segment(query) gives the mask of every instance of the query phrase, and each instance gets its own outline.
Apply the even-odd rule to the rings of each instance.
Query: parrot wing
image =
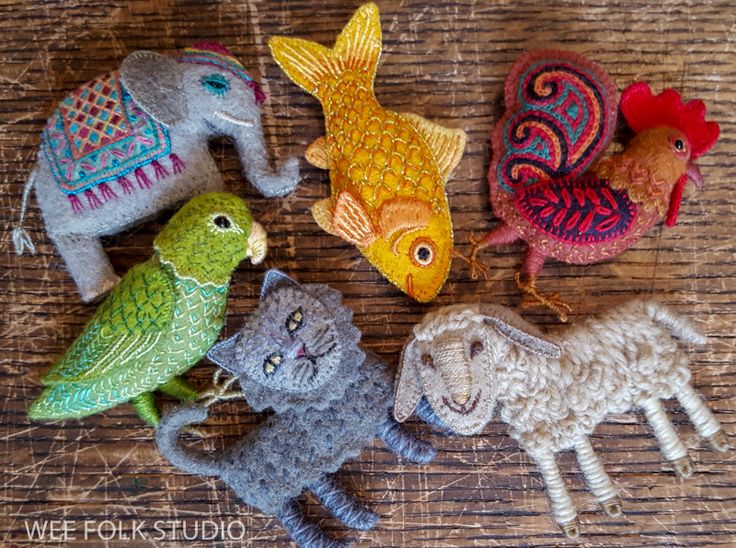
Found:
[[[175,297],[172,279],[157,262],[149,261],[132,268],[113,290],[96,312],[83,331],[58,362],[41,380],[44,385],[51,386],[64,383],[90,381],[139,360],[151,351],[162,337],[167,333],[172,322]]]
[[[514,198],[517,209],[524,218],[539,230],[557,239],[573,244],[591,244],[619,238],[628,232],[634,224],[638,210],[625,191],[612,188],[605,179],[590,175],[580,177],[568,178],[547,182],[535,183],[518,189]]]
[[[512,68],[505,85],[506,112],[495,127],[492,136],[493,161],[489,173],[491,191],[501,190],[514,195],[525,184],[581,175],[607,147],[615,129],[618,101],[616,88],[604,70],[585,58],[572,52],[537,50],[523,55]]]

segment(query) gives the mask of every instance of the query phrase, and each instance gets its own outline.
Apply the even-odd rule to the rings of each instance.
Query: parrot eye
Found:
[[[229,229],[231,226],[231,222],[226,216],[222,215],[217,215],[213,220],[214,224],[218,227],[222,229]]]
[[[303,314],[301,306],[294,311],[287,317],[286,325],[287,331],[291,334],[295,333],[301,326],[303,321]]]
[[[268,377],[272,376],[278,368],[282,360],[282,355],[279,353],[273,353],[264,360],[263,367],[264,374]]]
[[[420,238],[411,246],[410,255],[414,263],[422,267],[430,266],[434,262],[435,256],[435,245],[428,239],[424,238]]]

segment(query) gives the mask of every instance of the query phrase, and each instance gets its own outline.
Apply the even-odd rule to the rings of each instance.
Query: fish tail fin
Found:
[[[268,42],[273,57],[289,78],[306,91],[322,101],[323,83],[339,80],[346,72],[361,72],[366,73],[372,86],[382,47],[382,40],[378,8],[374,3],[368,3],[359,8],[337,38],[335,46],[331,49],[311,41],[296,38],[272,37]]]

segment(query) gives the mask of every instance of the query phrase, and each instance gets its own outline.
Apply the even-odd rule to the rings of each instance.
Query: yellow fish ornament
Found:
[[[382,46],[378,7],[370,2],[360,7],[338,37],[332,49],[307,40],[282,37],[271,37],[269,44],[273,57],[290,79],[321,101],[324,110],[326,133],[308,147],[305,156],[311,164],[330,171],[331,196],[315,203],[310,210],[321,228],[355,245],[368,260],[390,281],[409,296],[421,302],[431,301],[443,286],[449,272],[453,250],[452,225],[444,185],[463,155],[467,135],[461,130],[444,128],[412,113],[399,113],[384,109],[375,98],[373,85]]]

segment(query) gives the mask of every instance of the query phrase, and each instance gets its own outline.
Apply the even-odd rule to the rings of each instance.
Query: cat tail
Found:
[[[181,405],[168,412],[160,421],[156,434],[156,439],[159,450],[173,465],[191,474],[198,475],[219,475],[221,468],[219,461],[216,455],[203,452],[182,445],[179,439],[182,429],[192,424],[199,423],[207,419],[208,414],[206,406],[189,402]]]
[[[268,42],[273,58],[292,81],[321,101],[325,100],[324,93],[332,87],[324,84],[336,83],[349,74],[353,78],[368,79],[362,83],[372,88],[377,67],[382,48],[382,38],[378,8],[374,3],[368,3],[359,8],[341,32],[336,41],[335,46],[331,49],[311,41],[296,38],[272,37]]]

